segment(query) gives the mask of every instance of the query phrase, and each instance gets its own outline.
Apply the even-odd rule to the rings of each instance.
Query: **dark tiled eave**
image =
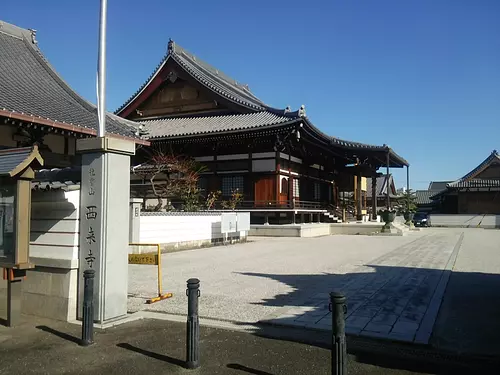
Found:
[[[89,136],[97,133],[98,120],[96,107],[78,95],[58,74],[48,62],[40,50],[32,32],[4,22],[0,21],[0,116],[7,121],[16,120],[21,121],[15,125],[36,124]],[[139,143],[148,144],[137,136],[137,129],[135,123],[108,113],[106,117],[108,135],[133,140]]]

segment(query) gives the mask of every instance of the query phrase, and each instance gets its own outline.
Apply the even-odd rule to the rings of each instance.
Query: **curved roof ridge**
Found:
[[[176,43],[170,39],[168,45],[167,51],[155,69],[143,83],[114,113],[119,114],[126,108],[144,91],[163,68],[169,59],[171,58],[196,80],[208,89],[230,101],[255,111],[269,110],[272,111],[286,111],[266,105],[263,101],[250,91],[248,85],[240,83],[210,64],[206,62]]]
[[[447,187],[453,187],[453,186],[465,181],[474,179],[475,176],[481,172],[487,167],[494,161],[496,160],[500,161],[500,154],[496,151],[498,150],[493,150],[489,156],[475,168],[462,177],[454,181],[447,184]]]

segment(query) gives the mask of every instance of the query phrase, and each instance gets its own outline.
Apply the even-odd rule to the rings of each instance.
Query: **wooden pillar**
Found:
[[[289,178],[288,189],[289,189],[288,193],[289,207],[291,208],[295,208],[295,203],[293,195],[294,177],[293,179],[291,164],[291,147],[289,147],[288,150],[289,155],[288,160]]]
[[[275,177],[276,183],[275,194],[274,201],[277,206],[278,206],[279,200],[281,183],[280,178],[280,168],[281,170],[280,161],[280,152],[276,150],[276,156],[275,154],[276,162],[276,179]]]
[[[253,146],[249,145],[248,162],[248,175],[247,180],[248,178],[246,185],[248,190],[249,191],[245,192],[246,200],[249,200],[253,202],[253,206],[255,203],[255,183],[253,169],[253,152],[252,147]]]
[[[375,221],[377,220],[377,180],[376,173],[372,178],[372,220]]]
[[[362,219],[362,191],[361,186],[362,188],[361,179],[362,179],[361,170],[359,170],[356,177],[357,182],[356,187],[356,219],[359,221],[363,220]]]

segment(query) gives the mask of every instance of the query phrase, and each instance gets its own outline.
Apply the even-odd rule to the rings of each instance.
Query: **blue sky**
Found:
[[[500,146],[500,0],[382,0],[280,1],[276,0],[224,1],[108,0],[108,73],[107,108],[114,111],[146,80],[164,55],[169,38],[239,81],[249,84],[251,90],[266,103],[281,108],[291,105],[295,109],[305,103],[308,117],[325,132],[341,138],[375,144],[388,144],[410,162],[411,186],[415,189],[426,188],[430,180],[453,180],[465,174]],[[0,19],[22,27],[37,29],[39,44],[47,58],[68,83],[85,98],[95,103],[99,0],[74,1],[60,0],[3,0]],[[405,186],[405,171],[399,170],[394,172],[399,186]]]

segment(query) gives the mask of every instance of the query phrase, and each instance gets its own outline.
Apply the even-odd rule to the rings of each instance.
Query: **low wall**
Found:
[[[375,222],[368,222],[360,223],[352,222],[350,223],[334,223],[330,224],[330,234],[335,235],[368,235],[376,232],[380,232],[383,225],[383,223]]]
[[[330,235],[330,223],[310,223],[308,224],[293,224],[271,225],[251,225],[249,236],[276,237],[317,237]]]
[[[160,243],[163,251],[187,248],[193,248],[214,245],[212,244],[224,241],[224,236],[221,230],[222,213],[218,212],[160,212],[158,213],[142,212],[140,218],[139,243]],[[242,231],[228,234],[227,240],[233,242],[246,240],[247,232]],[[140,253],[141,249],[132,246],[131,252]]]
[[[23,290],[22,313],[66,321],[76,319],[77,305],[78,259],[79,209],[79,190],[67,192],[60,190],[52,191],[32,191],[31,229],[30,240],[30,261],[36,265],[35,269],[27,271],[27,277],[23,284]],[[5,312],[7,307],[1,305],[6,302],[6,281],[0,279],[0,311]]]
[[[492,229],[490,228],[500,228],[500,215],[482,215],[460,214],[431,214],[429,217],[431,226],[436,227],[468,227],[475,228],[475,227]]]

